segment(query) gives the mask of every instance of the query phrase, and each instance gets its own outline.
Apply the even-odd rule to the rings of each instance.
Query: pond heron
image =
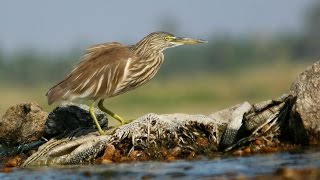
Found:
[[[86,54],[80,59],[81,61],[71,72],[66,78],[51,88],[47,93],[48,104],[51,105],[54,101],[63,100],[71,101],[77,99],[88,99],[93,101],[89,109],[90,114],[100,134],[104,134],[104,132],[101,128],[95,114],[94,109],[95,104],[98,103],[99,108],[123,124],[127,123],[124,119],[103,106],[104,99],[116,96],[138,87],[149,81],[158,71],[164,59],[163,51],[164,49],[189,44],[196,44],[203,43],[206,41],[189,38],[180,38],[166,32],[154,32],[145,37],[136,44],[127,46],[117,42],[98,44],[88,48]]]

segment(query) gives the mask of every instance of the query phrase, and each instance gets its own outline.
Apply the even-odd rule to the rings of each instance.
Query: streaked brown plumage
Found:
[[[119,43],[109,43],[105,44],[97,45],[92,47],[87,50],[87,54],[83,56],[82,60],[65,79],[55,86],[49,90],[47,94],[48,98],[48,103],[50,104],[57,100],[73,100],[79,98],[86,98],[96,100],[114,96],[117,90],[115,85],[118,85],[123,78],[126,64],[130,61],[127,60],[132,56],[132,51],[128,48],[124,46]],[[113,86],[109,85],[113,83]]]
[[[195,44],[204,42],[205,41],[186,38],[178,38],[166,32],[156,32],[150,34],[134,45],[126,46],[116,42],[95,45],[87,49],[86,54],[80,59],[82,60],[72,71],[67,77],[48,91],[47,96],[49,105],[58,100],[67,100],[71,101],[77,99],[91,99],[95,102],[99,102],[100,109],[104,110],[111,115],[123,123],[123,120],[117,118],[118,116],[103,107],[101,107],[104,99],[118,95],[133,89],[142,85],[149,81],[158,71],[164,59],[163,50],[167,48],[173,47],[185,44]],[[98,127],[99,125],[95,119],[95,117],[93,117]],[[93,110],[94,102],[91,106]],[[91,115],[95,116],[93,112]],[[99,128],[99,132],[102,133]]]

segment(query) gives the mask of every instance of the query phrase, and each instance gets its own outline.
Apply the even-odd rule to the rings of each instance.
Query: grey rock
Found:
[[[3,116],[0,120],[0,144],[13,145],[25,144],[39,140],[44,133],[44,127],[48,114],[48,113],[43,111],[39,105],[35,103],[22,103],[10,107]]]
[[[86,105],[71,103],[62,103],[62,104],[53,110],[49,115],[47,121],[45,125],[45,136],[48,138],[65,133],[71,132],[78,128],[90,128],[95,127],[95,125],[90,115],[89,111],[89,107]],[[100,110],[99,109],[95,109],[96,116],[102,128],[107,127],[108,127],[108,118],[106,114]]]
[[[293,83],[290,90],[290,94],[297,97],[296,103],[293,108],[292,117],[298,121],[302,121],[303,126],[309,138],[309,142],[312,144],[320,144],[320,62],[317,62],[312,65],[308,67],[305,71],[298,75],[297,79]],[[299,132],[294,132],[303,136],[304,132],[303,129],[300,128]]]

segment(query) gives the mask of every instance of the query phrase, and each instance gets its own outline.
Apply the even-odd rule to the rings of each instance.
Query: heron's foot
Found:
[[[129,120],[125,120],[121,121],[121,124],[116,125],[108,127],[111,129],[108,129],[106,132],[105,130],[105,135],[110,135],[115,133],[115,129],[116,130],[123,126],[124,125],[128,124],[135,120],[136,119],[133,119]]]
[[[127,120],[124,119],[110,110],[105,107],[104,108],[103,101],[104,100],[100,100],[98,103],[98,105],[99,109],[103,111],[112,117],[120,122],[121,124],[122,125],[130,123],[132,120],[127,121]]]
[[[130,123],[136,119],[128,119],[130,120],[125,120],[121,121],[121,125],[129,124]]]
[[[112,113],[114,114],[108,114],[111,116],[115,119],[119,121],[121,124],[120,126],[123,125],[130,123],[132,121],[128,121],[122,118],[116,114]]]

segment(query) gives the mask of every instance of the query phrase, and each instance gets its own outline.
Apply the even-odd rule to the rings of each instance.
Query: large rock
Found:
[[[89,107],[86,105],[71,103],[62,103],[61,105],[56,108],[49,114],[45,127],[45,136],[48,138],[65,133],[67,133],[75,130],[78,128],[82,128],[95,127],[95,125],[89,112]],[[95,109],[95,113],[100,125],[102,128],[107,127],[108,127],[108,119],[107,114],[98,109]]]
[[[13,106],[8,109],[5,114],[0,121],[0,144],[13,145],[24,144],[39,140],[44,133],[44,127],[48,114],[48,113],[43,111],[39,105],[35,103],[22,103]]]
[[[301,119],[304,129],[304,130],[300,128],[300,135],[305,130],[309,138],[309,142],[312,144],[320,144],[320,62],[317,62],[309,67],[296,78],[291,87],[290,92],[292,95],[297,97],[296,103],[293,108],[293,116],[297,119]]]

